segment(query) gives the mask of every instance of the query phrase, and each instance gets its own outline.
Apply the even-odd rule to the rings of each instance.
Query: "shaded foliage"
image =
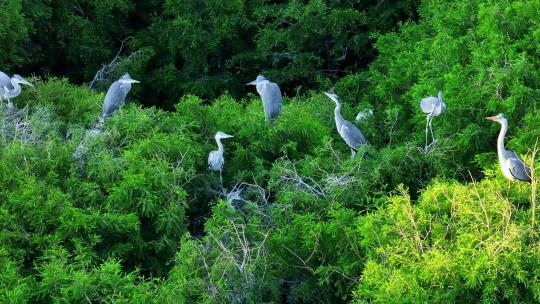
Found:
[[[280,84],[288,94],[328,85],[347,73],[364,69],[374,56],[370,34],[375,31],[385,32],[394,28],[398,22],[415,15],[416,2],[409,0],[396,1],[392,4],[378,1],[316,1],[304,2],[295,0],[278,2],[236,0],[218,1],[183,0],[149,1],[126,0],[118,1],[56,1],[11,0],[0,2],[0,39],[3,45],[0,49],[0,67],[10,73],[65,76],[75,83],[90,82],[103,64],[109,64],[116,57],[118,66],[104,74],[102,87],[106,87],[127,70],[137,79],[143,79],[142,87],[133,92],[144,105],[154,105],[171,110],[176,100],[185,93],[192,93],[205,98],[214,98],[224,93],[225,88],[236,97],[243,96],[248,89],[242,85],[262,71]]]

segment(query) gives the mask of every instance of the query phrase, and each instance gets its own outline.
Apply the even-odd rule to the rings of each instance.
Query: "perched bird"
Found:
[[[341,104],[337,95],[331,92],[325,92],[323,93],[336,103],[336,106],[334,112],[336,127],[338,132],[347,144],[351,149],[352,157],[354,159],[356,153],[360,147],[368,144],[365,138],[362,133],[355,125],[348,121],[343,118],[341,114]]]
[[[218,149],[209,153],[208,159],[208,163],[209,169],[215,172],[219,171],[220,175],[220,182],[222,185],[222,170],[224,163],[224,148],[222,142],[221,144],[221,139],[229,138],[234,137],[218,130],[215,136],[216,144],[217,142]]]
[[[29,86],[34,87],[32,84],[19,75],[16,74],[11,78],[6,74],[0,71],[0,100],[7,100],[9,105],[11,103],[11,99],[16,97],[21,94],[22,89],[20,84],[28,85]]]
[[[424,151],[428,151],[427,150],[429,146],[427,142],[428,134],[428,127],[430,131],[432,136],[432,142],[430,145],[436,142],[433,134],[432,127],[432,123],[433,117],[437,116],[444,112],[446,108],[446,104],[442,101],[442,92],[439,92],[437,97],[432,96],[424,98],[420,101],[420,106],[422,111],[427,114],[425,145]]]
[[[270,81],[260,74],[255,80],[246,84],[247,85],[255,85],[258,93],[261,97],[263,105],[265,117],[266,121],[277,119],[281,111],[282,99],[281,92],[277,84]]]
[[[105,97],[103,105],[103,113],[102,120],[104,120],[112,115],[116,110],[120,109],[124,105],[126,96],[131,89],[131,83],[140,83],[139,81],[132,79],[130,75],[127,73],[118,80],[113,83],[109,88]]]
[[[530,167],[526,165],[522,159],[514,152],[505,149],[504,143],[504,139],[508,129],[508,122],[503,114],[498,114],[500,115],[485,118],[487,119],[495,121],[501,124],[501,129],[497,141],[497,148],[498,156],[501,168],[503,173],[505,177],[512,181],[518,180],[523,181],[530,183],[531,181],[531,171]]]

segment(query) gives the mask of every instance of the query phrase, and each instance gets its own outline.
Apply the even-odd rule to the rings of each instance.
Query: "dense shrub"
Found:
[[[240,1],[97,2],[53,3],[7,1],[0,4],[12,19],[0,19],[0,33],[21,20],[21,27],[7,53],[25,49],[8,67],[24,64],[34,50],[24,47],[25,43],[40,45],[35,35],[51,26],[43,41],[53,41],[47,47],[69,63],[73,79],[85,79],[116,50],[109,37],[130,35],[125,52],[141,51],[129,59],[120,60],[118,71],[132,68],[146,85],[135,87],[125,106],[102,124],[98,122],[104,95],[56,78],[32,78],[35,88],[25,88],[13,105],[0,103],[0,303],[80,303],[343,303],[530,303],[540,301],[539,286],[537,207],[531,195],[538,185],[514,182],[511,188],[500,172],[494,145],[499,126],[482,118],[503,111],[510,121],[507,146],[532,164],[533,148],[539,135],[537,43],[540,1],[450,1],[426,0],[419,3],[418,20],[402,23],[395,32],[370,34],[373,29],[390,30],[400,14],[415,10],[416,1],[379,2],[339,1],[280,2]],[[265,123],[260,99],[255,93],[236,99],[242,82],[261,71],[286,84],[282,115],[273,123]],[[336,131],[333,114],[334,104],[318,88],[330,89],[332,81],[343,74],[319,70],[340,69],[349,74],[338,81],[335,88],[343,101],[343,116],[361,128],[370,144],[365,157],[351,158],[350,150]],[[448,110],[432,121],[437,141],[429,151],[424,151],[425,117],[417,105],[422,97],[435,94],[442,89]],[[217,148],[213,137],[218,130],[235,136],[225,141],[223,181],[207,168],[207,154]],[[356,112],[372,108],[372,116],[354,123]],[[373,57],[378,55],[368,70],[361,71],[364,57]],[[137,105],[141,103],[167,105],[169,111]],[[60,69],[53,60],[41,71]],[[370,39],[374,39],[376,50],[370,48]]]

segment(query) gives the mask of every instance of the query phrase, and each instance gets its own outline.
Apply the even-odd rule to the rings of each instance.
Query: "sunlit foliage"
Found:
[[[115,52],[106,38],[87,45],[83,40],[126,33],[128,52],[141,51],[131,60],[121,60],[120,66],[148,76],[143,82],[160,81],[171,86],[162,90],[151,84],[136,89],[123,108],[102,124],[98,122],[104,94],[72,84],[66,79],[33,77],[36,88],[25,88],[12,107],[0,104],[0,302],[5,303],[472,303],[532,303],[540,301],[540,260],[538,224],[533,222],[532,194],[538,184],[510,183],[501,175],[494,147],[499,126],[482,118],[503,112],[510,121],[507,146],[535,166],[532,150],[540,135],[539,90],[540,1],[505,1],[501,0],[361,2],[357,1],[228,1],[102,2],[56,3],[54,12],[46,1],[0,1],[11,20],[0,18],[0,33],[22,21],[10,47],[0,44],[0,63],[12,69],[25,63],[30,53],[6,59],[31,40],[44,24],[23,21],[56,18],[62,26],[47,34],[60,36],[48,47],[55,49],[58,42],[76,80],[86,79]],[[241,84],[262,71],[287,85],[282,114],[276,122],[266,124],[260,99],[256,94],[239,95]],[[336,79],[335,90],[343,98],[343,116],[360,127],[370,144],[367,157],[350,158],[350,151],[334,128],[334,103],[323,94]],[[418,105],[419,99],[443,91],[448,110],[432,121],[437,141],[428,152],[423,150],[425,118]],[[214,134],[219,130],[235,136],[224,143],[223,184],[216,173],[207,170],[207,154],[215,149]],[[374,115],[355,123],[356,112],[372,109]],[[123,32],[137,15],[143,27]],[[375,60],[363,71],[363,55]],[[402,14],[414,16],[395,28]],[[109,16],[130,15],[127,23]],[[23,12],[30,7],[42,7],[32,14]],[[143,107],[139,103],[164,107]]]

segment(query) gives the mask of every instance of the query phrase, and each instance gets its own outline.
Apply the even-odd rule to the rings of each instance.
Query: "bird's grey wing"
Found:
[[[443,102],[437,102],[439,103],[435,105],[432,115],[435,116],[437,116],[444,112],[444,111],[446,108],[446,104]]]
[[[126,87],[126,85],[122,85],[118,80],[110,86],[105,98],[103,106],[103,111],[106,116],[110,116],[115,111],[119,109],[124,103],[126,97],[131,87],[130,85]]]
[[[127,95],[131,89],[131,84],[127,83],[123,84],[121,84],[119,88],[120,90],[120,94],[119,92],[118,97],[117,101],[120,108],[121,107],[125,104],[125,100],[127,96]]]
[[[0,71],[0,89],[4,90],[4,87],[6,87],[10,90],[14,89],[14,88],[11,82],[11,78],[6,74]]]
[[[117,106],[115,101],[120,84],[117,80],[116,82],[112,83],[108,90],[104,100],[103,107],[103,113],[107,116],[111,115],[113,112],[117,110]]]
[[[420,106],[421,108],[424,113],[429,114],[433,111],[434,107],[439,103],[439,100],[435,97],[432,96],[424,98],[420,101]]]
[[[524,161],[513,151],[508,151],[508,157],[506,163],[509,169],[511,174],[517,179],[522,181],[531,182],[531,171],[530,167],[526,165]]]
[[[217,151],[213,151],[209,153],[208,159],[208,163],[209,169],[211,169],[213,171],[219,171],[222,169],[224,162],[223,156]]]
[[[341,127],[341,131],[340,133],[348,145],[354,149],[356,149],[363,145],[367,145],[368,144],[365,138],[362,133],[356,126],[351,123],[347,121],[345,121]]]
[[[270,83],[265,85],[262,91],[261,97],[263,101],[264,112],[266,116],[271,118],[275,118],[279,115],[281,111],[282,99],[281,91],[276,83]]]

